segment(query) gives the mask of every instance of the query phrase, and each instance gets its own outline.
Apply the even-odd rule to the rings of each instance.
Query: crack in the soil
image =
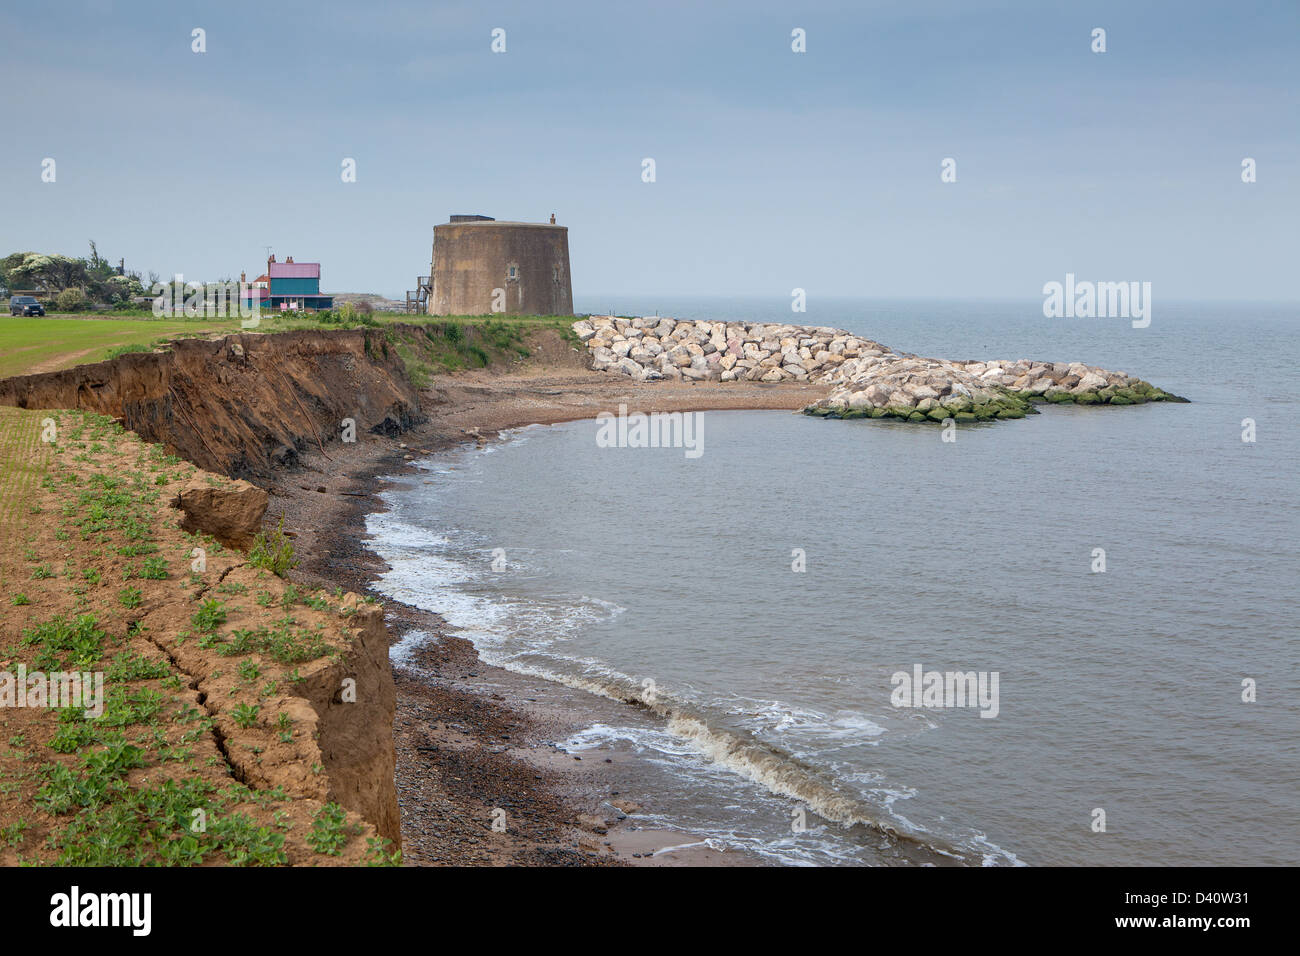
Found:
[[[226,738],[219,725],[217,710],[208,706],[208,694],[200,688],[198,679],[181,665],[175,655],[156,639],[142,631],[138,632],[155,647],[169,662],[174,671],[186,678],[188,688],[195,692],[197,701],[211,723],[210,728],[215,746],[221,754],[231,776],[245,786],[254,791],[259,789],[249,780],[245,771],[235,763],[231,755]]]

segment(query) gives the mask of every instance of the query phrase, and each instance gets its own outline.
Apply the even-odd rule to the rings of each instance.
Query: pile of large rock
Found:
[[[1035,413],[1035,403],[1055,403],[1131,405],[1152,401],[1184,401],[1124,372],[1114,372],[1080,363],[1046,363],[1020,359],[1015,361],[967,362],[904,356],[891,359],[863,358],[847,362],[822,380],[835,386],[829,395],[804,409],[809,414],[845,418],[868,417],[940,422],[950,417],[959,422],[996,419],[1019,418]]]
[[[962,364],[912,356],[888,359],[867,358],[846,362],[827,382],[835,386],[828,396],[805,409],[806,413],[845,418],[863,417],[942,421],[960,415],[962,420],[1001,418],[1020,418],[1032,411],[1025,399],[1012,395],[997,382],[986,380],[979,372],[966,370]]]
[[[803,409],[807,414],[843,418],[893,418],[916,422],[975,421],[1025,417],[1039,403],[1134,405],[1149,401],[1185,401],[1136,378],[1079,363],[1016,361],[948,361],[901,353],[852,333],[824,327],[674,320],[670,318],[593,316],[574,323],[573,330],[590,351],[592,368],[625,374],[641,382],[668,379],[815,383],[833,386],[828,396]]]
[[[789,325],[674,320],[670,318],[594,316],[574,323],[573,329],[591,353],[593,369],[619,372],[643,381],[666,379],[781,382],[790,381],[818,381],[847,361],[864,356],[893,355],[887,347],[840,330]]]

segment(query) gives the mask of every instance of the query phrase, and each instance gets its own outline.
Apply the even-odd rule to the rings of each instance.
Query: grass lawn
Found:
[[[110,348],[129,345],[149,345],[156,340],[218,331],[223,332],[238,331],[239,319],[192,319],[49,317],[16,317],[0,315],[0,377],[26,374],[34,370],[50,371],[103,360]]]

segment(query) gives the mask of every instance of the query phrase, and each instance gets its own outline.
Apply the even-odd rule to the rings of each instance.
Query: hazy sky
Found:
[[[323,263],[323,289],[400,294],[429,269],[432,226],[459,212],[568,224],[575,297],[604,293],[690,294],[813,295],[1038,297],[1043,284],[1072,271],[1082,279],[1152,281],[1154,297],[1296,300],[1300,190],[1300,4],[1296,0],[1061,2],[1053,0],[897,0],[850,3],[633,3],[141,2],[7,3],[0,15],[5,136],[0,155],[0,255],[20,249],[86,255],[88,239],[132,268],[204,280],[262,271],[266,250]],[[1242,158],[1257,160],[1257,183],[1241,182]],[[943,158],[956,159],[957,182],[939,181]],[[807,53],[791,52],[791,30],[806,30]],[[356,159],[357,182],[340,181],[343,158]],[[1107,53],[1091,52],[1093,28],[1105,28]],[[506,53],[491,52],[493,28],[506,30]],[[193,28],[206,30],[206,53],[191,52]],[[56,159],[56,182],[41,182],[43,158]],[[655,159],[657,182],[642,182],[643,158]]]

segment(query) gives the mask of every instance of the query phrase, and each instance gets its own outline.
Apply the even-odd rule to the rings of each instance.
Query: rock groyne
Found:
[[[1123,371],[1110,371],[1076,362],[941,360],[897,351],[862,336],[834,328],[736,322],[679,321],[670,318],[593,316],[574,323],[573,330],[588,349],[592,368],[626,375],[643,383],[663,380],[791,382],[831,385],[830,393],[804,409],[806,414],[837,418],[888,418],[913,422],[974,421],[1022,418],[1042,403],[1133,405],[1153,401],[1186,401]]]

